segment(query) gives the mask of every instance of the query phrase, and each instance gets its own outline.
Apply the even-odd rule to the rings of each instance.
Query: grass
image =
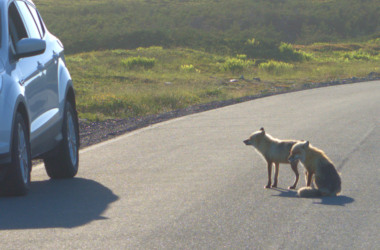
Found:
[[[284,74],[288,72],[292,72],[294,69],[294,65],[289,63],[276,61],[274,60],[269,60],[271,61],[261,63],[259,66],[260,69],[272,74],[279,75],[280,75]]]
[[[378,0],[330,0],[326,1],[316,0],[207,0],[58,0],[34,0],[50,31],[61,39],[66,48],[66,52],[71,54],[86,51],[113,49],[134,49],[141,46],[184,47],[199,49],[221,53],[232,50],[236,55],[247,39],[259,46],[264,44],[273,42],[279,45],[281,41],[294,44],[308,44],[319,42],[365,41],[380,35],[378,27],[380,22],[379,5]]]
[[[153,58],[142,57],[138,56],[139,57],[129,57],[125,59],[121,60],[121,64],[128,69],[130,69],[142,67],[145,69],[149,69],[154,67],[155,61],[155,59]]]
[[[112,118],[122,118],[135,117],[159,113],[182,108],[192,105],[235,98],[269,92],[278,87],[289,89],[297,88],[307,82],[321,82],[354,77],[365,77],[371,72],[379,72],[380,58],[380,39],[365,43],[347,44],[314,44],[307,46],[291,46],[294,50],[301,54],[308,54],[308,59],[289,63],[285,62],[269,60],[253,60],[242,54],[233,57],[209,53],[197,50],[180,48],[170,49],[159,47],[140,48],[132,50],[107,50],[81,53],[67,56],[67,64],[73,77],[77,93],[78,110],[81,118],[92,120],[102,120]],[[127,66],[129,61],[137,61],[132,68]]]
[[[135,117],[159,113],[192,105],[270,92],[277,88],[286,89],[297,88],[305,83],[328,81],[345,78],[366,76],[371,72],[379,72],[380,33],[378,27],[380,20],[378,0],[357,1],[353,0],[210,0],[34,0],[49,30],[63,41],[68,64],[76,87],[78,108],[80,117],[92,120]]]

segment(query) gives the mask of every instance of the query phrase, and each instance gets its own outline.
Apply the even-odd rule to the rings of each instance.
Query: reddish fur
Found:
[[[289,159],[290,162],[300,160],[303,164],[306,169],[306,178],[307,188],[301,188],[298,192],[299,196],[304,197],[327,196],[334,196],[340,193],[341,189],[341,180],[339,175],[335,168],[333,163],[322,150],[319,149],[310,145],[309,142],[299,142],[292,147]],[[317,188],[318,189],[312,189],[310,188],[313,175],[315,175],[315,179],[314,182]]]
[[[265,132],[263,128],[258,131],[254,132],[248,139],[243,142],[247,145],[252,145],[264,158],[267,162],[268,178],[268,182],[265,188],[276,187],[278,182],[279,166],[280,163],[290,164],[288,160],[290,150],[294,144],[299,141],[293,140],[280,140],[271,136]],[[295,183],[288,189],[294,189],[298,183],[299,175],[297,167],[298,162],[294,162],[290,165],[296,176]],[[275,173],[274,182],[271,186],[271,178],[272,168],[273,162],[275,165]]]

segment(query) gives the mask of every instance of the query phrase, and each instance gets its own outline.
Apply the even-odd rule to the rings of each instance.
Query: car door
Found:
[[[19,59],[16,63],[16,67],[21,73],[21,79],[20,83],[25,87],[25,97],[30,117],[30,135],[32,156],[44,151],[44,147],[48,147],[51,137],[55,136],[54,131],[50,131],[54,124],[59,121],[58,98],[58,90],[57,81],[53,81],[51,75],[56,73],[56,68],[54,73],[54,63],[53,56],[51,51],[45,50],[44,54]],[[22,1],[14,1],[9,8],[11,23],[13,22],[16,30],[21,34],[16,39],[11,35],[14,40],[13,44],[23,38],[30,38],[43,39],[43,35],[34,18],[28,6],[28,4]],[[12,27],[10,27],[10,32],[12,31]],[[53,68],[53,73],[50,69]]]
[[[57,41],[49,42],[51,41],[46,41],[46,49],[44,53],[40,57],[40,63],[44,65],[44,70],[45,75],[44,75],[49,98],[48,103],[48,110],[56,110],[58,107],[58,99],[59,101],[58,92],[58,68],[59,52],[61,51],[56,50],[57,45]],[[46,36],[45,28],[41,18],[35,7],[30,4],[25,4],[29,10],[36,24],[41,36],[44,40],[48,40]],[[54,37],[52,40],[56,39]]]

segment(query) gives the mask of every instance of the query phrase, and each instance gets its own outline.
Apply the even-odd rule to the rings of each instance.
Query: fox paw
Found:
[[[288,189],[295,189],[297,187],[293,186],[289,186]]]
[[[277,188],[277,182],[275,185],[274,183],[271,187],[273,188]]]
[[[263,187],[266,189],[272,188],[271,187],[271,185],[269,184]]]

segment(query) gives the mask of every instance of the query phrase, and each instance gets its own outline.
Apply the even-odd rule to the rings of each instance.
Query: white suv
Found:
[[[69,178],[77,175],[79,158],[78,152],[79,144],[79,132],[74,91],[71,77],[65,63],[62,43],[48,31],[33,2],[29,0],[0,0],[0,21],[1,25],[0,38],[0,195],[25,195],[29,189],[32,163],[31,159],[40,158],[44,160],[47,173],[51,178]]]

